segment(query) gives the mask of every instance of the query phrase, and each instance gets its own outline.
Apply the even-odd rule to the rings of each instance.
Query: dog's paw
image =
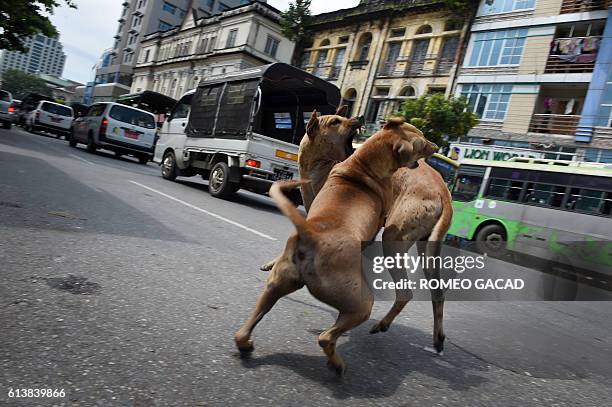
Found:
[[[273,267],[275,263],[274,261],[263,264],[263,265],[260,266],[260,270],[263,271],[270,271]]]
[[[242,358],[249,357],[254,350],[253,340],[248,340],[246,341],[236,341],[236,345],[239,351]]]
[[[380,321],[371,328],[369,332],[371,333],[369,334],[375,334],[381,332],[385,332],[389,329],[389,325],[384,323],[381,321]]]
[[[341,377],[339,378],[344,377],[344,376],[346,372],[346,364],[342,363],[341,365],[336,365],[334,364],[330,361],[327,362],[327,367],[337,375],[335,376]]]

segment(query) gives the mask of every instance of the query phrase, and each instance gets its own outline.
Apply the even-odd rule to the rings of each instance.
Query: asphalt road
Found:
[[[336,313],[303,290],[281,300],[255,330],[255,351],[251,359],[240,359],[234,347],[233,334],[246,318],[267,276],[257,267],[279,253],[292,227],[268,198],[242,192],[229,202],[208,196],[206,183],[194,178],[171,182],[162,179],[156,164],[141,165],[129,158],[118,159],[109,153],[88,154],[82,147],[70,148],[66,142],[16,129],[0,131],[0,405],[17,406],[58,405],[106,406],[303,405],[480,406],[612,406],[612,302],[447,302],[445,328],[448,338],[445,356],[438,357],[422,350],[431,343],[431,304],[413,301],[386,334],[370,335],[367,330],[390,307],[388,302],[376,303],[371,320],[340,339],[339,348],[349,367],[342,380],[326,369],[324,357],[317,344],[317,334],[332,324]],[[8,398],[9,389],[46,388],[65,389],[65,398]]]

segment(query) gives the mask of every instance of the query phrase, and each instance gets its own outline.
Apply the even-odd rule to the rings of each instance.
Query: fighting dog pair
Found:
[[[300,172],[302,177],[311,181],[292,181],[274,184],[269,192],[281,210],[296,226],[297,232],[289,238],[284,251],[274,262],[263,292],[260,296],[250,317],[235,335],[236,344],[243,354],[253,351],[251,334],[255,326],[280,298],[306,285],[313,296],[337,309],[339,313],[336,323],[319,336],[319,343],[328,358],[328,364],[339,374],[344,373],[345,365],[335,348],[339,336],[368,319],[373,303],[373,297],[362,275],[360,250],[362,241],[372,240],[383,225],[383,240],[426,241],[440,242],[448,229],[452,215],[449,193],[441,177],[421,159],[429,157],[438,147],[425,139],[420,131],[398,118],[392,119],[351,156],[347,158],[351,138],[360,122],[356,118],[346,119],[339,110],[339,114],[319,117],[314,112],[307,126],[307,132],[300,146]],[[442,324],[444,303],[442,293],[432,293],[434,313],[434,348],[438,353],[443,350],[444,335]],[[392,308],[382,320],[372,328],[371,333],[386,331],[395,317],[411,298],[411,293],[398,291]],[[309,215],[305,219],[282,191],[301,185],[302,195]],[[427,255],[436,255],[439,248],[437,244],[424,246]],[[400,280],[405,270],[389,270],[394,280]],[[437,278],[439,270],[424,270],[428,277]]]

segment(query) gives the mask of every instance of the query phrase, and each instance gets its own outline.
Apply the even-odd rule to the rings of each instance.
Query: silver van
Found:
[[[40,101],[34,110],[29,113],[26,119],[25,128],[28,131],[34,133],[38,131],[42,131],[53,134],[58,138],[62,136],[68,136],[73,118],[73,110],[69,106],[49,101]]]
[[[0,121],[5,129],[10,129],[13,121],[14,108],[11,93],[7,91],[0,90]]]
[[[117,156],[126,155],[131,155],[137,158],[141,164],[146,164],[152,156],[157,128],[154,115],[147,111],[117,103],[97,103],[90,106],[84,115],[74,120],[72,126],[70,135],[68,139],[70,146],[74,147],[79,143],[86,144],[88,151],[93,153],[98,149],[105,149],[113,151]]]

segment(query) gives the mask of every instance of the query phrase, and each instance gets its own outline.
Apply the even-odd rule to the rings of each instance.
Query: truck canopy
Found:
[[[224,75],[216,78],[200,82],[192,101],[191,112],[187,129],[189,137],[210,138],[225,138],[244,139],[249,132],[260,134],[297,145],[305,132],[305,128],[313,109],[322,114],[333,114],[340,101],[340,90],[332,84],[299,69],[283,63],[275,63]]]
[[[155,114],[164,114],[170,111],[172,107],[176,104],[176,100],[163,94],[152,91],[142,91],[142,92],[123,95],[117,98],[116,102],[148,111]]]

